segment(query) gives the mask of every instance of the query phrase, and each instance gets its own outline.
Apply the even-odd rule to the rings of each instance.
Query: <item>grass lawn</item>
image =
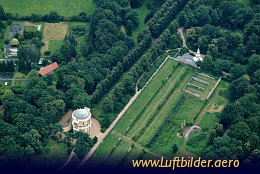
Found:
[[[149,2],[149,0],[143,0],[142,5],[141,7],[135,9],[138,15],[138,19],[139,23],[138,27],[133,30],[133,34],[132,36],[135,42],[136,44],[137,42],[137,37],[139,32],[144,29],[146,24],[145,25],[144,20],[147,15],[151,10],[147,8],[147,2]]]
[[[131,143],[125,141],[121,141],[118,145],[117,147],[112,153],[106,161],[105,164],[106,165],[110,167],[117,167],[123,159],[128,153],[129,148],[130,150],[131,144]]]
[[[124,160],[123,162],[123,166],[127,166],[128,167],[132,166],[132,160],[138,160],[142,154],[143,152],[143,151],[134,146],[134,148],[133,146],[129,152],[128,152],[127,156]]]
[[[164,64],[164,65],[158,72],[154,77],[152,81],[149,83],[145,89],[136,100],[132,105],[126,112],[115,127],[114,129],[118,132],[125,133],[125,132],[135,119],[142,111],[153,97],[158,90],[159,90],[162,85],[162,80],[166,79],[172,72],[173,71],[175,66],[176,66],[176,62],[169,60]]]
[[[175,113],[168,111],[169,116],[169,120],[166,120],[162,126],[161,130],[158,133],[150,144],[150,146],[153,150],[157,152],[165,155],[171,158],[173,154],[172,149],[172,147],[175,143],[178,147],[180,152],[181,151],[182,151],[184,147],[184,138],[182,137],[178,137],[177,134],[182,132],[181,125],[184,119],[185,120],[187,124],[188,122],[192,123],[193,118],[195,117],[202,107],[204,102],[204,101],[201,100],[191,96],[185,94],[186,96],[185,100],[177,111],[176,113]]]
[[[13,81],[12,85],[25,85],[27,83],[28,79],[27,80],[27,75],[23,74],[19,72],[15,72],[13,77]]]
[[[55,141],[50,139],[46,145],[44,146],[43,150],[43,154],[41,156],[42,160],[43,158],[45,163],[42,165],[51,166],[58,166],[58,167],[64,163],[67,160],[68,156],[67,152],[67,148],[66,144],[62,143],[58,143]],[[36,160],[37,162],[37,159]]]
[[[69,29],[70,29],[77,26],[83,27],[81,26],[88,27],[89,27],[90,23],[85,22],[71,21],[73,22],[68,22],[68,25]]]
[[[56,40],[54,41],[60,40],[62,42],[64,39],[67,33],[68,27],[68,23],[62,22],[58,22],[60,23],[45,23],[44,27],[43,42],[46,44],[41,48],[41,52],[43,55],[44,51],[50,50],[49,49],[49,47],[50,41]],[[53,49],[57,48],[58,43],[54,43],[53,45]]]
[[[79,36],[75,35],[74,35],[77,42],[76,49],[77,53],[81,53],[80,48],[81,48],[81,44],[82,46],[85,42],[85,36],[87,33],[88,35],[90,23],[82,22],[70,22],[68,23],[69,31],[67,34],[68,35],[71,31],[72,33],[72,29],[75,27],[82,27],[86,28],[85,35]]]
[[[163,107],[151,124],[147,126],[149,126],[145,132],[139,140],[140,144],[144,145],[148,145],[157,132],[159,128],[172,113],[173,106],[176,105],[176,104],[183,93],[182,90],[184,87],[186,83],[192,75],[194,73],[190,72],[184,72],[186,76],[185,77],[178,85],[177,89],[172,93],[170,98],[168,100],[163,106]],[[175,78],[177,78],[176,75]]]
[[[102,164],[103,164],[104,161],[108,156],[112,150],[117,144],[119,142],[119,138],[116,136],[110,133],[103,141],[99,147],[92,156],[89,161],[90,161],[90,166],[94,165],[98,166]],[[93,165],[92,163],[93,161]]]
[[[204,116],[202,120],[199,124],[199,125],[201,128],[207,130],[204,132],[196,132],[192,133],[189,135],[189,139],[186,146],[186,150],[193,153],[198,155],[201,154],[205,147],[206,147],[207,143],[210,133],[218,121],[217,113],[211,113],[207,112]]]
[[[193,76],[199,79],[203,80],[210,83],[209,84],[209,85],[204,84],[191,79],[190,82],[190,83],[198,86],[204,88],[205,91],[201,91],[197,89],[187,86],[187,88],[186,89],[194,93],[196,93],[200,95],[202,100],[205,100],[208,95],[212,89],[215,85],[217,81],[217,80],[210,79],[205,77],[198,74],[197,74]]]
[[[144,105],[144,109],[142,113],[140,114],[139,118],[132,127],[127,135],[136,137],[139,133],[140,134],[142,133],[140,132],[145,126],[149,124],[149,122],[153,120],[156,115],[158,114],[157,112],[158,108],[163,106],[163,102],[165,101],[168,94],[177,84],[178,80],[185,72],[185,68],[183,67],[178,67],[173,73],[172,75],[159,90],[148,105]],[[157,80],[162,80],[160,79],[154,79]]]
[[[4,7],[5,12],[8,12],[13,14],[14,15],[17,13],[22,16],[29,15],[32,13],[39,14],[46,14],[52,11],[56,12],[60,15],[68,17],[68,16],[77,15],[81,12],[86,12],[84,13],[91,14],[94,10],[95,6],[93,2],[93,0],[63,0],[65,1],[57,0],[25,0],[15,1],[5,0],[1,0],[0,4]]]
[[[57,50],[61,48],[63,41],[64,40],[49,40],[49,43],[48,50],[52,52],[53,53]]]
[[[0,84],[1,86],[5,86],[5,82],[7,82],[7,86],[11,86],[13,81],[14,80],[4,79],[0,79]]]
[[[195,154],[200,155],[206,146],[208,141],[209,136],[216,123],[220,122],[219,121],[218,114],[222,111],[217,109],[222,106],[222,109],[228,104],[229,100],[228,101],[228,96],[226,93],[228,92],[229,84],[229,83],[222,81],[221,81],[219,85],[216,89],[215,91],[219,91],[218,93],[214,92],[212,98],[211,96],[211,100],[212,104],[207,109],[207,111],[200,122],[199,121],[199,126],[202,128],[203,132],[194,132],[189,135],[189,139],[186,145],[186,150]],[[221,95],[224,94],[224,96]]]

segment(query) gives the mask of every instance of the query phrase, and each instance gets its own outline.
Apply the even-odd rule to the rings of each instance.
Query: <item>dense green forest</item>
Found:
[[[204,0],[200,1],[190,1],[179,15],[179,24],[185,28],[191,29],[187,35],[188,44],[190,48],[200,47],[202,51],[208,55],[203,62],[199,64],[203,70],[210,72],[216,75],[222,75],[224,79],[231,82],[230,93],[230,98],[232,102],[228,105],[220,115],[220,122],[213,131],[208,141],[208,147],[203,151],[203,156],[208,159],[240,159],[245,166],[259,166],[259,141],[260,107],[259,82],[260,54],[259,56],[260,46],[259,29],[260,25],[259,14],[260,10],[259,1],[251,1],[251,6],[240,1],[223,1]]]
[[[259,166],[260,120],[260,32],[260,7],[259,0],[252,0],[248,2],[229,0],[165,0],[159,1],[151,0],[147,5],[150,9],[157,8],[148,14],[145,19],[146,26],[138,35],[136,44],[131,34],[140,24],[136,10],[144,2],[141,0],[95,0],[96,7],[92,16],[84,13],[66,18],[54,12],[44,15],[32,15],[17,18],[4,11],[4,7],[0,6],[0,34],[12,20],[45,21],[77,21],[90,22],[89,30],[83,30],[85,39],[80,51],[76,50],[75,36],[71,34],[65,38],[60,49],[51,55],[51,61],[61,64],[55,73],[40,77],[32,63],[40,57],[39,49],[42,45],[41,35],[28,34],[30,41],[34,46],[30,47],[23,45],[19,46],[17,70],[24,73],[28,74],[28,82],[26,86],[18,89],[9,89],[2,91],[1,102],[3,109],[0,120],[0,164],[30,160],[36,155],[43,153],[43,147],[50,137],[56,140],[65,142],[71,151],[73,147],[78,156],[82,157],[92,147],[96,140],[91,140],[87,135],[68,133],[63,141],[57,134],[62,128],[55,123],[70,109],[75,109],[87,106],[94,107],[109,92],[105,98],[103,106],[104,114],[100,120],[102,128],[106,129],[135,92],[135,82],[146,72],[152,71],[156,58],[169,48],[181,48],[181,40],[177,33],[179,27],[186,29],[187,44],[190,49],[195,50],[199,47],[206,56],[204,61],[198,63],[202,70],[222,77],[231,83],[230,92],[231,103],[226,107],[220,115],[220,123],[216,125],[208,141],[208,146],[203,153],[204,157],[210,159],[239,159],[246,165]],[[1,71],[7,68],[9,73],[14,71],[13,63],[1,63]],[[126,27],[126,34],[120,30],[121,25]],[[74,138],[78,139],[76,146],[70,141]]]

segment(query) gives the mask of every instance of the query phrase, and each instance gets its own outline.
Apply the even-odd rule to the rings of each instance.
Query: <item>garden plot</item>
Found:
[[[58,22],[60,23],[46,23],[44,26],[44,30],[43,41],[45,44],[45,46],[41,48],[41,52],[42,54],[49,49],[49,42],[55,40],[54,42],[51,42],[57,44],[55,43],[61,41],[65,38],[67,31],[68,27],[67,23],[63,22]],[[51,48],[55,47],[56,46],[51,46]]]
[[[121,166],[127,166],[131,165],[131,160],[136,159],[150,159],[159,158],[163,156],[170,158],[174,155],[173,148],[175,143],[178,148],[178,153],[185,153],[190,151],[195,154],[200,154],[204,147],[210,132],[216,121],[216,117],[207,116],[204,121],[204,116],[208,108],[212,108],[210,104],[215,103],[215,92],[209,101],[205,100],[210,92],[214,87],[217,81],[216,80],[197,73],[192,67],[184,65],[168,59],[158,72],[144,89],[136,100],[125,113],[91,158],[90,162],[98,163],[103,165],[116,167]],[[196,123],[203,128],[203,134],[198,136],[193,131],[187,140],[183,137],[183,131]],[[194,93],[198,93],[201,97],[195,97],[185,92],[184,89],[189,90]],[[205,123],[208,119],[210,124],[206,132]],[[192,143],[200,139],[202,142],[197,146]],[[218,86],[216,91],[220,91]],[[188,86],[188,83],[193,84]],[[187,141],[190,143],[186,144]],[[198,86],[199,88],[193,86]]]
[[[210,75],[196,73],[190,80],[187,84],[186,88],[184,90],[187,94],[200,98],[201,100],[205,100],[209,94],[210,92],[214,87],[217,82],[214,77],[208,76]]]

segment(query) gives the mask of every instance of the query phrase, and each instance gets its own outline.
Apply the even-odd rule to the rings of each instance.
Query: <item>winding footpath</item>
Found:
[[[183,42],[182,48],[183,47],[184,47],[188,48],[186,42],[186,40],[183,33],[183,27],[179,28],[178,29],[178,33],[180,36]]]
[[[189,134],[194,130],[197,129],[197,130],[201,130],[201,128],[199,126],[195,125],[193,126],[191,126],[187,131],[187,133],[186,131],[184,135],[185,139],[188,139]]]
[[[178,33],[181,38],[183,43],[182,46],[183,47],[185,47],[189,49],[189,54],[190,53],[196,55],[196,52],[193,51],[188,48],[185,37],[184,36],[183,31],[183,27],[179,28],[178,29]],[[203,59],[205,56],[204,54],[200,54]]]

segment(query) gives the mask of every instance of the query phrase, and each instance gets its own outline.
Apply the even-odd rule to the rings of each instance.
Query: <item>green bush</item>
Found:
[[[50,55],[51,53],[51,51],[49,50],[45,51],[44,50],[44,55]]]
[[[23,92],[26,88],[27,87],[19,85],[15,85],[13,86],[12,87],[12,91],[16,94],[22,94]]]
[[[189,49],[185,47],[182,47],[180,53],[181,54],[183,54],[189,52]]]
[[[206,133],[204,132],[202,132],[200,133],[194,137],[190,138],[187,143],[187,145],[193,146],[196,145],[201,141],[206,138]]]
[[[10,42],[10,40],[9,39],[5,39],[4,42],[4,44],[9,44]]]

